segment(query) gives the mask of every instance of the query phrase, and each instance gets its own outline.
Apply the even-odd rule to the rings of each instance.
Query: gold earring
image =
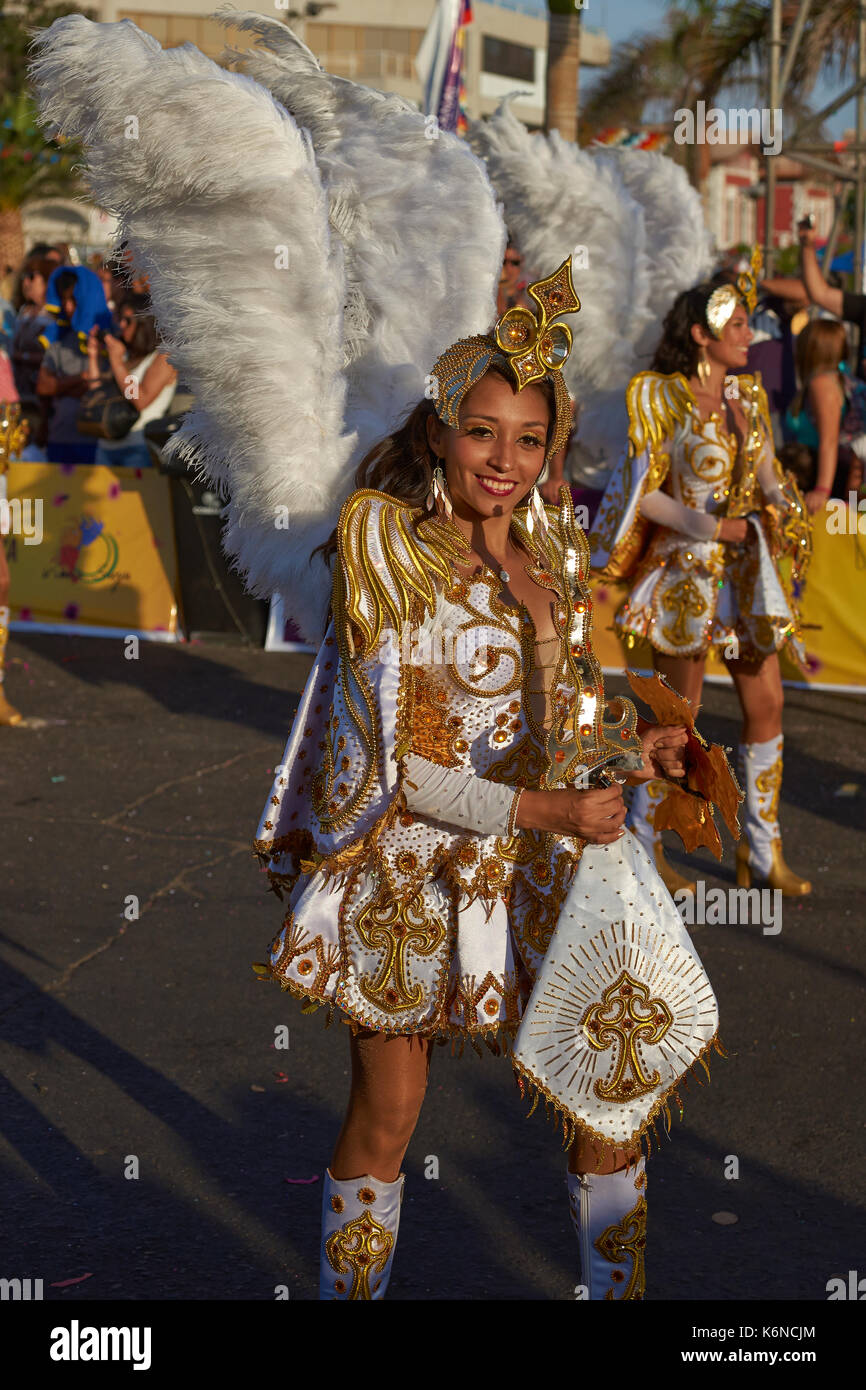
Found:
[[[711,366],[705,348],[702,347],[700,356],[697,365],[697,374],[702,386],[706,386],[711,373]]]
[[[453,511],[441,460],[437,458],[432,477],[431,485],[426,499],[427,511],[435,511],[437,516],[441,519],[451,520]]]

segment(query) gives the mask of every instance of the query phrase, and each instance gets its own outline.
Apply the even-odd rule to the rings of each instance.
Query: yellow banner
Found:
[[[13,621],[84,628],[103,628],[173,637],[177,630],[177,567],[169,483],[160,473],[108,467],[17,462],[10,465],[7,479],[9,531],[5,541],[10,573],[10,615]]]
[[[866,513],[860,514],[838,501],[813,518],[813,556],[806,576],[801,611],[808,669],[805,673],[784,654],[781,659],[782,675],[787,680],[818,686],[866,688]],[[652,652],[647,642],[639,641],[629,653],[611,629],[615,613],[625,599],[628,586],[594,579],[594,641],[597,658],[606,670],[622,670],[626,664],[634,668],[652,668]],[[725,675],[725,664],[713,656],[707,662],[707,675]]]

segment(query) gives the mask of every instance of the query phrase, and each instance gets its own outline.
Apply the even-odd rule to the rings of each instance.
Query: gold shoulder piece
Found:
[[[646,448],[657,449],[672,432],[675,426],[683,422],[694,402],[693,394],[684,376],[680,373],[667,375],[647,370],[634,376],[627,387],[626,400],[629,422],[629,441],[633,456],[642,453]]]
[[[423,515],[423,511],[382,492],[365,488],[352,494],[342,506],[337,531],[339,589],[335,587],[335,614],[346,620],[360,636],[364,652],[376,647],[385,624],[396,628],[408,621],[415,606],[432,613],[436,600],[437,585],[450,581],[450,561],[462,558],[470,549],[457,527]]]

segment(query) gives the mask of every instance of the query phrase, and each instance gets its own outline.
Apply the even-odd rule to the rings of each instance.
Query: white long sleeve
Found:
[[[769,455],[765,454],[757,469],[757,478],[762,491],[767,502],[784,507],[788,505],[780,487],[773,464],[773,455],[772,450]]]
[[[716,516],[686,506],[659,489],[645,495],[641,501],[640,510],[641,515],[662,526],[682,533],[697,541],[712,539],[715,533],[718,520]]]
[[[408,753],[403,760],[404,770],[403,789],[408,809],[433,820],[460,826],[479,834],[509,836],[515,832],[510,818],[520,789],[493,782],[474,774],[440,766],[416,754]]]

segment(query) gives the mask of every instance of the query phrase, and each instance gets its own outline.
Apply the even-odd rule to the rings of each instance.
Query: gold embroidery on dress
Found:
[[[675,622],[662,627],[662,635],[672,646],[683,647],[691,644],[694,639],[687,626],[686,621],[687,616],[700,617],[707,611],[708,605],[699,588],[690,575],[686,575],[664,594],[662,604],[665,609],[676,614]]]
[[[374,979],[369,973],[359,977],[358,988],[364,997],[386,1013],[396,1014],[419,1006],[424,998],[424,988],[420,983],[410,989],[407,976],[407,952],[424,957],[434,955],[446,937],[446,923],[423,904],[422,896],[419,892],[411,901],[402,902],[389,896],[370,903],[361,910],[354,924],[363,944],[370,950],[383,949],[384,953],[382,963]]]
[[[602,999],[591,1004],[584,1013],[579,1025],[590,1046],[598,1052],[619,1044],[619,1052],[615,1060],[612,1076],[608,1082],[596,1080],[593,1088],[599,1099],[626,1103],[653,1091],[661,1079],[658,1070],[647,1076],[643,1069],[637,1047],[639,1039],[654,1044],[659,1043],[673,1024],[673,1017],[664,1000],[650,998],[649,987],[632,978],[627,971],[623,971],[615,982],[603,992]],[[613,1017],[605,1017],[606,1010],[614,1010]],[[648,1009],[646,1013],[639,1012],[641,1005]]]
[[[620,1300],[641,1300],[645,1292],[645,1258],[647,1203],[645,1197],[640,1196],[634,1207],[617,1223],[606,1228],[594,1243],[596,1250],[612,1264],[619,1265],[627,1260],[631,1261],[631,1271]],[[611,1270],[611,1280],[616,1283],[626,1283],[626,1277],[622,1270]],[[608,1289],[605,1300],[617,1300],[613,1289]]]
[[[455,748],[455,740],[459,740],[463,722],[462,717],[448,714],[449,698],[447,690],[434,682],[425,668],[412,666],[413,699],[412,736],[411,751],[441,766],[456,768],[463,764]]]
[[[394,1235],[368,1211],[359,1216],[328,1237],[325,1243],[326,1256],[332,1268],[339,1274],[352,1273],[352,1284],[347,1296],[348,1300],[372,1300],[369,1280],[372,1272],[384,1273],[394,1242]]]

